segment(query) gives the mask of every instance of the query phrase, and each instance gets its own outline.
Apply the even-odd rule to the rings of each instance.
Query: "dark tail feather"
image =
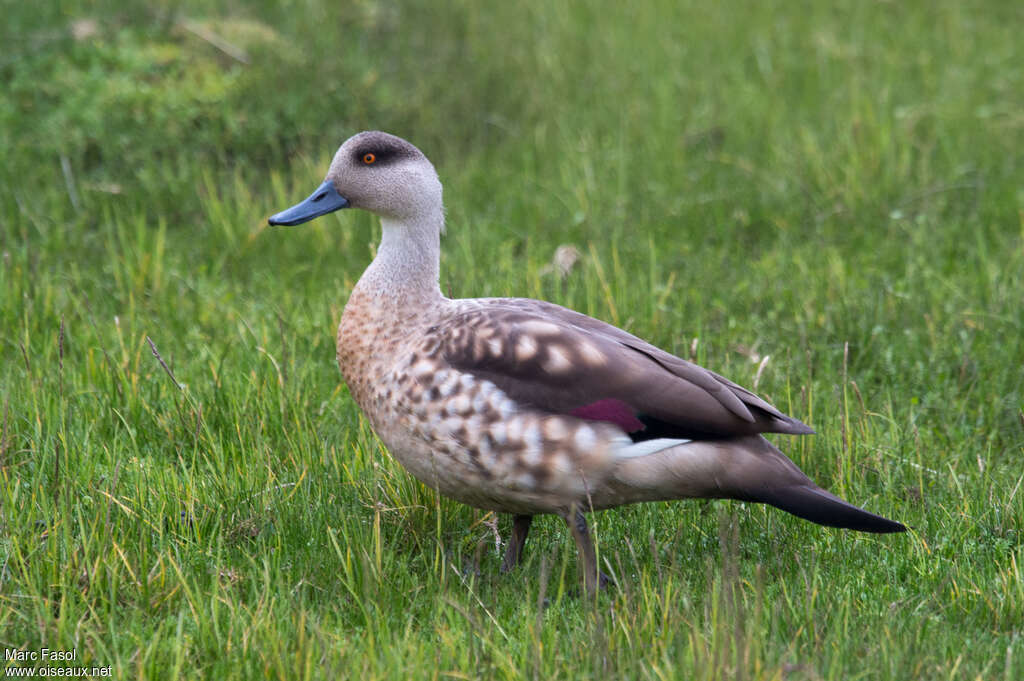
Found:
[[[906,527],[902,524],[868,512],[847,502],[817,486],[805,485],[796,485],[776,489],[762,490],[758,495],[757,501],[769,504],[806,520],[822,525],[875,533],[889,533],[906,531]]]

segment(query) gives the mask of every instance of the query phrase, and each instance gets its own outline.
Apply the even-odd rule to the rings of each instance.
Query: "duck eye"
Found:
[[[375,154],[371,153],[365,153],[362,158],[364,164],[368,165],[373,164],[376,160]]]

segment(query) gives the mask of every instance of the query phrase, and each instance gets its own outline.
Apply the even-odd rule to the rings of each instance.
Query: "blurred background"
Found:
[[[744,359],[727,350],[743,345],[755,364],[763,354],[802,356],[824,352],[833,368],[845,347],[862,390],[891,390],[944,407],[959,391],[934,389],[936,380],[986,374],[989,431],[1003,432],[1018,422],[1019,375],[997,380],[978,363],[997,357],[992,370],[1020,359],[1023,72],[1017,39],[1022,10],[1013,3],[727,3],[649,2],[633,8],[610,3],[308,2],[292,5],[264,2],[5,3],[0,68],[5,94],[0,101],[0,217],[7,264],[7,328],[48,329],[88,297],[109,318],[166,325],[202,343],[216,336],[203,322],[222,301],[250,322],[298,306],[309,312],[312,333],[326,334],[372,252],[376,224],[366,215],[343,214],[296,230],[268,230],[264,217],[305,197],[320,182],[336,146],[359,129],[382,129],[410,139],[434,161],[445,184],[449,216],[442,287],[453,294],[553,296],[683,352],[695,337],[718,345],[720,370]],[[558,282],[548,263],[560,243],[597,258],[577,276]],[[53,293],[29,304],[19,292],[51,283]],[[16,351],[13,329],[3,351]],[[284,320],[303,328],[303,314]]]
[[[8,645],[82,645],[99,663],[160,675],[166,663],[206,654],[196,673],[248,674],[272,669],[282,678],[330,676],[324,669],[364,664],[370,676],[390,677],[405,659],[502,676],[657,675],[657,653],[666,673],[850,679],[872,658],[870,678],[1017,678],[1024,596],[1021,577],[1021,444],[1024,443],[1024,11],[1018,2],[453,2],[300,0],[293,2],[0,2],[0,637]],[[719,570],[690,570],[719,558],[720,541],[705,505],[647,505],[599,521],[610,547],[637,540],[630,580],[674,603],[672,626],[691,634],[666,638],[660,612],[635,605],[651,621],[608,620],[603,659],[582,651],[595,636],[592,622],[556,610],[549,630],[486,558],[483,600],[445,585],[445,562],[480,553],[491,538],[482,513],[439,501],[413,482],[379,448],[342,388],[334,365],[333,332],[349,291],[375,252],[376,220],[346,211],[298,228],[269,229],[265,217],[304,198],[321,182],[334,151],[348,135],[380,128],[416,143],[436,165],[447,193],[442,289],[454,296],[542,296],[623,327],[748,385],[821,433],[785,443],[788,453],[824,486],[916,528],[910,547],[897,555],[762,509],[728,505],[746,549],[738,592],[715,591]],[[500,653],[460,614],[487,601],[515,639],[545,643]],[[720,630],[717,605],[758,601],[767,639]],[[286,604],[258,611],[262,652],[239,648],[234,628],[269,592]],[[816,629],[788,599],[793,588],[822,599],[812,607],[830,613]],[[455,624],[425,634],[402,627],[439,606]],[[346,547],[374,545],[361,571],[341,575]],[[285,649],[329,661],[291,677]],[[537,531],[538,546],[566,542],[554,523]],[[190,622],[193,640],[170,648],[176,620]],[[811,542],[833,573],[799,562]],[[539,558],[525,568],[530,600],[536,595]],[[779,582],[757,583],[754,566],[769,565]],[[571,255],[563,269],[551,265],[558,246]],[[694,561],[663,565],[664,550]],[[205,609],[222,597],[232,616]],[[75,635],[66,623],[99,619]],[[819,595],[818,580],[841,585]]]

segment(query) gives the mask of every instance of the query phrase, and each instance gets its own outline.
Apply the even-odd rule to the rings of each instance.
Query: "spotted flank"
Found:
[[[441,348],[437,348],[429,357],[413,351],[394,375],[394,381],[406,387],[396,405],[399,418],[405,422],[410,433],[434,455],[433,465],[445,475],[434,480],[435,485],[449,489],[451,495],[471,503],[475,497],[464,492],[477,484],[488,484],[492,489],[489,498],[494,502],[498,496],[508,496],[504,510],[517,511],[542,498],[573,496],[586,498],[586,479],[601,480],[612,465],[618,448],[632,443],[629,438],[609,424],[588,421],[567,415],[552,414],[517,402],[487,378],[453,368],[443,360]],[[445,460],[438,463],[436,454],[442,454]]]

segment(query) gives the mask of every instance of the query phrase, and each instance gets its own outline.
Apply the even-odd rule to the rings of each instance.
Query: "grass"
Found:
[[[1024,677],[1024,498],[1021,457],[1024,446],[1024,88],[1019,7],[1001,2],[809,3],[513,3],[309,2],[289,10],[264,2],[5,4],[0,63],[0,146],[0,643],[7,649],[76,649],[79,664],[111,667],[114,678],[891,679],[1014,679]],[[592,604],[576,597],[573,541],[554,518],[536,523],[522,570],[502,577],[491,516],[439,498],[392,462],[348,397],[333,362],[333,331],[350,288],[372,256],[377,227],[369,216],[345,212],[296,229],[267,229],[265,216],[302,198],[319,183],[333,150],[348,134],[371,126],[404,135],[432,156],[445,183],[449,215],[441,286],[456,296],[515,295],[546,298],[608,320],[756,389],[820,434],[775,440],[824,487],[914,528],[907,535],[879,537],[820,528],[769,508],[735,502],[653,504],[600,513],[592,520],[601,556],[620,583]],[[584,258],[564,281],[543,269],[560,243],[576,244]]]

